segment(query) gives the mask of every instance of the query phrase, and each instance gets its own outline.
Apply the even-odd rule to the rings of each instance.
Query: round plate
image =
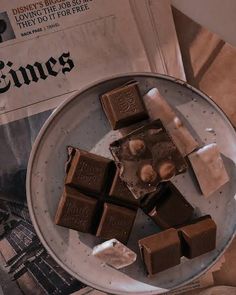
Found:
[[[159,294],[187,283],[197,278],[213,265],[227,247],[234,236],[236,224],[235,203],[236,181],[236,136],[233,128],[224,114],[206,95],[183,82],[167,76],[140,73],[114,77],[94,84],[75,95],[66,101],[56,109],[41,130],[34,145],[29,161],[27,177],[27,195],[30,214],[37,233],[44,246],[60,266],[76,278],[93,287],[109,293],[122,294]],[[137,260],[134,264],[119,271],[105,265],[91,255],[92,247],[101,241],[90,234],[84,234],[55,225],[53,220],[63,188],[63,181],[65,176],[64,167],[66,159],[66,146],[70,145],[82,148],[104,156],[111,157],[108,147],[111,142],[120,136],[119,131],[112,131],[100,104],[99,95],[105,92],[123,84],[132,79],[139,82],[141,93],[145,94],[150,88],[157,87],[161,93],[176,110],[186,124],[202,144],[216,142],[222,154],[225,166],[230,177],[230,181],[209,198],[202,197],[191,174],[187,173],[177,176],[173,181],[186,198],[195,208],[196,216],[210,214],[217,224],[217,245],[215,250],[192,260],[182,258],[181,264],[160,273],[151,278],[147,278],[139,254]],[[129,241],[128,246],[138,253],[137,240],[160,230],[139,210]]]

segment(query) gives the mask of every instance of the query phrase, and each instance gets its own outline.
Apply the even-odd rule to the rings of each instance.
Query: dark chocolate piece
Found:
[[[97,232],[97,236],[106,239],[116,238],[118,240],[123,243],[127,243],[130,233],[131,232],[136,215],[136,211],[130,209],[115,205],[107,203],[105,203],[103,212]]]
[[[101,102],[104,110],[109,121],[111,125],[114,130],[128,126],[144,119],[148,118],[148,116],[143,102],[139,91],[137,82],[133,82],[125,85],[112,90],[106,93],[101,96]]]
[[[156,191],[152,193],[148,194],[141,199],[140,202],[140,208],[147,214],[152,211],[155,206],[156,205],[158,200],[162,197],[162,188],[167,184],[163,183],[160,183],[157,187]]]
[[[112,165],[113,161],[105,158],[82,150],[76,149],[76,152],[72,159],[68,173],[66,177],[65,183],[76,187],[81,189],[87,193],[94,193],[101,194],[105,188],[108,175],[108,172]]]
[[[191,205],[182,195],[173,184],[169,183],[164,185],[159,193],[159,197],[153,209],[148,212],[148,214],[154,221],[157,225],[164,229],[175,227],[179,225],[183,224],[190,220],[193,214],[194,209]]]
[[[169,180],[174,176],[184,172],[187,168],[187,164],[175,145],[170,136],[169,136],[160,120],[156,120],[138,129],[126,136],[114,142],[110,146],[110,150],[120,171],[120,176],[137,199],[156,190],[157,186],[160,182]]]
[[[124,205],[128,205],[139,206],[139,200],[135,199],[131,192],[127,187],[124,182],[121,179],[120,180],[118,168],[117,170],[109,193],[109,196],[108,201],[114,201],[117,203],[123,204]]]
[[[60,200],[55,218],[55,223],[58,225],[69,228],[79,231],[87,233],[92,231],[92,226],[94,217],[96,213],[97,200],[93,198],[87,196],[81,193],[75,189],[67,186],[66,185],[63,194]]]
[[[195,257],[199,256],[215,249],[216,245],[216,231],[217,227],[214,221],[210,218],[200,218],[200,221],[196,221],[193,223],[180,228],[178,231],[181,239],[182,247],[182,254],[186,257],[191,259]]]
[[[141,255],[145,265],[147,273],[150,275],[153,275],[176,265],[180,264],[181,252],[180,240],[178,234],[177,230],[173,228],[166,230],[156,234],[146,237],[138,241],[140,247]]]

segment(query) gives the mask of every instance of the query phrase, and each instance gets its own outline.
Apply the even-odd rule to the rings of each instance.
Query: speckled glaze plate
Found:
[[[183,82],[170,77],[154,74],[137,73],[114,77],[96,83],[81,91],[66,101],[54,111],[41,130],[34,145],[29,161],[27,177],[27,195],[30,214],[37,233],[44,246],[56,261],[68,272],[79,280],[95,288],[109,293],[120,294],[159,294],[181,286],[195,279],[209,269],[222,254],[228,246],[234,235],[236,226],[236,204],[235,200],[236,186],[236,138],[234,129],[222,111],[206,95]],[[119,131],[112,131],[99,102],[99,94],[121,85],[131,79],[136,79],[140,84],[141,94],[156,86],[161,93],[177,111],[185,123],[202,144],[216,142],[222,154],[227,171],[230,176],[230,181],[209,198],[202,197],[190,172],[177,176],[173,181],[186,198],[195,208],[196,215],[211,214],[217,225],[217,246],[215,250],[192,260],[183,259],[181,264],[158,274],[151,279],[146,276],[140,256],[134,264],[120,271],[104,265],[97,259],[91,256],[91,248],[101,241],[91,235],[84,234],[55,225],[53,220],[63,188],[64,166],[66,159],[66,146],[71,145],[79,147],[107,157],[111,157],[108,147],[110,142],[120,137]],[[140,211],[137,216],[128,245],[132,249],[138,253],[137,239],[159,231],[159,229]]]

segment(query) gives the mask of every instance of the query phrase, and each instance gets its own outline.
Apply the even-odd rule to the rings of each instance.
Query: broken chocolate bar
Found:
[[[215,223],[209,215],[208,217],[203,217],[198,220],[194,221],[193,223],[180,228],[178,230],[181,240],[182,248],[182,252],[184,256],[191,259],[192,258],[199,256],[215,249],[216,245],[216,230],[217,228]]]
[[[60,200],[59,204],[55,218],[55,223],[58,225],[69,228],[79,231],[87,233],[92,231],[92,226],[94,217],[96,213],[97,200],[93,198],[87,196],[81,193],[75,189],[67,186],[66,185],[63,194]]]
[[[139,206],[139,200],[135,199],[130,191],[125,184],[120,178],[118,169],[117,169],[109,194],[108,201],[114,201],[118,203],[129,205],[133,205],[135,207]]]
[[[194,209],[191,205],[182,195],[173,184],[169,183],[164,185],[163,186],[158,194],[159,196],[155,204],[152,209],[147,213],[157,225],[161,228],[165,229],[178,226],[185,223],[190,220],[193,214]]]
[[[98,258],[105,263],[117,269],[120,269],[129,265],[135,262],[137,256],[136,253],[131,250],[117,240],[116,239],[112,239],[110,240],[105,242],[101,244],[96,246],[93,248],[92,255],[93,255]]]
[[[120,176],[130,190],[137,199],[147,194],[155,191],[158,184],[162,181],[166,181],[170,179],[174,176],[184,172],[187,168],[187,164],[163,126],[160,120],[156,120],[138,129],[117,141],[113,142],[110,146],[110,150],[120,171]]]
[[[130,233],[131,232],[136,215],[136,211],[123,207],[112,204],[106,203],[105,202],[103,212],[96,235],[103,238],[108,239],[115,238],[121,242],[123,243],[127,243]]]
[[[128,126],[137,122],[148,118],[148,116],[138,88],[138,82],[132,82],[125,85],[112,90],[106,93],[101,96],[101,102],[104,110],[109,121],[111,125],[114,130]]]
[[[216,144],[210,144],[206,146],[189,155],[188,157],[202,192],[204,196],[208,197],[217,190],[223,185],[229,181],[229,177],[226,170],[221,156],[218,148]]]
[[[66,177],[65,182],[67,185],[71,185],[83,190],[87,193],[102,193],[105,187],[108,175],[109,169],[111,168],[113,161],[103,157],[78,149],[77,148],[74,156],[73,156],[68,173]]]
[[[139,241],[140,252],[146,268],[146,270],[149,275],[153,275],[157,273],[179,264],[181,256],[181,250],[180,241],[177,230],[172,228],[161,232],[144,238]]]
[[[197,141],[193,137],[189,131],[184,125],[180,119],[175,112],[164,98],[162,97],[157,88],[153,88],[145,95],[143,99],[150,116],[150,118],[154,120],[158,118],[162,121],[166,129],[167,129],[176,145],[183,156],[185,156],[189,154],[196,149],[199,145]]]

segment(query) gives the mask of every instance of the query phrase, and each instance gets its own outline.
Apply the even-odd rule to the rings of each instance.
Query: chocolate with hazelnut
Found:
[[[114,142],[110,146],[110,150],[115,160],[120,172],[120,177],[126,184],[137,200],[148,193],[156,191],[157,185],[161,182],[170,180],[174,176],[184,172],[187,166],[185,161],[160,120],[156,120],[130,133],[126,136]]]

